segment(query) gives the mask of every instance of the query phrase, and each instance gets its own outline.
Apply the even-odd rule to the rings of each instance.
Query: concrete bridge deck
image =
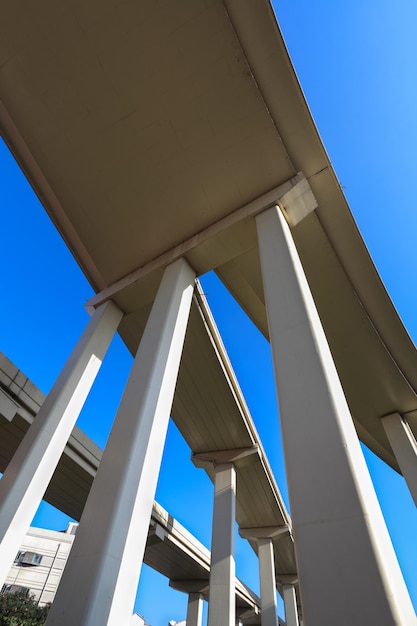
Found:
[[[304,571],[304,602],[318,623],[325,606],[329,625],[341,615],[347,578],[359,620],[371,609],[400,622],[399,612],[412,614],[350,417],[361,440],[395,469],[399,468],[381,419],[391,414],[414,446],[417,432],[417,352],[392,305],[358,231],[300,89],[269,1],[201,0],[122,2],[114,0],[34,4],[5,1],[0,28],[0,129],[3,136],[96,293],[88,304],[92,308],[111,299],[124,315],[118,331],[132,354],[136,352],[165,267],[184,267],[193,277],[214,269],[263,334],[272,340],[276,378],[283,381],[278,394],[286,449],[299,572]],[[218,340],[212,331],[201,294],[194,300],[171,415],[198,459],[222,451],[256,448],[256,435]],[[242,485],[236,518],[243,529],[286,525],[286,518],[262,452],[235,461]],[[295,574],[290,537],[275,544],[277,577]],[[339,574],[329,579],[335,604],[331,606],[311,564],[320,564],[322,578],[332,570]],[[270,485],[262,492],[255,489],[260,479]],[[107,520],[111,525],[116,507],[111,507]],[[303,323],[296,328],[291,325],[296,315]],[[341,519],[351,521],[341,532]],[[292,301],[286,309],[282,294]],[[364,574],[369,565],[374,575]]]
[[[361,440],[393,467],[398,467],[379,418],[395,411],[406,416],[411,428],[417,434],[417,354],[381,282],[355,224],[305,102],[269,2],[213,1],[193,0],[157,5],[150,1],[119,4],[109,0],[98,8],[94,2],[60,4],[53,8],[48,2],[35,9],[29,1],[4,3],[0,31],[3,42],[0,75],[0,131],[96,292],[107,290],[127,314],[120,333],[133,353],[141,335],[146,307],[153,298],[163,264],[183,253],[199,274],[214,268],[263,333],[268,334],[254,223],[251,203],[262,197],[269,204],[280,198],[278,188],[302,171],[319,203],[316,209],[292,230]]]

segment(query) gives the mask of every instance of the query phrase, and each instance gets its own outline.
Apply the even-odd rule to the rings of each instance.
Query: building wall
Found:
[[[53,531],[31,527],[28,532],[23,542],[7,577],[2,592],[10,592],[28,589],[41,606],[53,601],[54,597],[72,546],[77,525],[69,524],[65,532]]]

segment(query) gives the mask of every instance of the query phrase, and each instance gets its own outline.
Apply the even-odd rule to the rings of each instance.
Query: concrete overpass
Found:
[[[233,382],[229,388],[230,432],[234,436],[230,444],[234,449],[256,447],[256,453],[236,462],[239,485],[237,492],[237,518],[243,530],[258,523],[257,516],[262,515],[262,527],[281,527],[285,532],[274,539],[275,565],[275,579],[280,592],[284,593],[284,586],[297,581],[296,565],[290,519],[268,463],[262,446],[227,357],[224,354],[224,366],[228,372],[227,378],[223,375],[219,377],[219,389],[226,381]],[[155,501],[152,510],[144,558],[145,563],[168,578],[172,587],[189,594],[192,599],[197,593],[203,599],[208,600],[210,564],[210,552]],[[76,426],[75,426],[43,498],[49,503],[79,521],[102,457],[102,450]],[[0,471],[4,472],[17,448],[45,400],[45,396],[4,354],[0,354]],[[205,363],[218,359],[214,343],[221,349],[215,327],[204,302],[200,300],[203,309],[197,306],[197,298],[192,318],[196,327],[205,320],[210,326],[206,333],[200,333],[199,353],[205,354]],[[236,613],[243,624],[260,624],[261,614],[260,599],[236,578]],[[247,510],[248,482],[256,487],[251,504],[251,510]],[[213,443],[209,442],[209,450],[219,449],[218,435],[213,431]],[[212,465],[206,462],[205,467],[213,479]],[[195,446],[195,455],[203,453],[204,447]],[[257,542],[252,540],[252,547],[258,552]],[[186,342],[195,342],[191,335]]]
[[[98,295],[88,304],[101,312],[108,301],[124,314],[118,330],[132,353],[136,352],[155,293],[172,293],[157,287],[168,269],[185,263],[197,275],[213,268],[271,343],[273,348],[304,611],[311,623],[367,623],[372,609],[375,622],[408,623],[415,619],[389,543],[350,421],[352,415],[360,439],[395,468],[404,470],[415,462],[417,359],[415,350],[392,305],[359,234],[307,108],[269,3],[231,0],[165,2],[119,3],[108,0],[98,7],[92,2],[34,9],[30,2],[6,3],[1,27],[4,49],[0,74],[1,132]],[[198,435],[191,446],[198,455],[229,451],[229,455],[210,455],[216,466],[244,462],[231,454],[225,410],[219,410],[197,347],[204,330],[199,328],[185,348],[171,415],[188,441],[190,424]],[[221,450],[214,448],[207,422],[225,439]],[[355,613],[345,612],[344,596],[355,596]],[[310,571],[312,562],[322,564],[320,577]],[[332,573],[325,593],[319,582]],[[209,404],[199,402],[202,387]],[[332,358],[348,404],[344,401]]]
[[[210,552],[165,510],[156,501],[152,509],[144,561],[170,580],[170,584],[189,594],[198,593],[206,600],[208,595],[210,564]],[[45,495],[45,500],[72,517],[79,520],[103,452],[79,428],[75,427]],[[0,352],[0,471],[4,472],[14,452],[36,415],[44,400],[44,394],[4,355]],[[236,610],[243,623],[254,624],[261,624],[260,599],[236,578]]]

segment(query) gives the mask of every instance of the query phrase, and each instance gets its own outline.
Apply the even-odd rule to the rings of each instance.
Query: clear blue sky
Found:
[[[276,13],[311,111],[361,232],[391,296],[415,343],[417,338],[417,215],[416,164],[417,126],[415,108],[417,97],[417,5],[414,0],[352,0],[348,4],[323,0],[283,0],[275,3]],[[0,148],[0,205],[2,224],[0,239],[3,297],[0,313],[0,348],[46,393],[50,388],[89,318],[82,305],[93,293],[2,144]],[[269,348],[215,278],[209,275],[203,284],[286,502],[287,498]],[[212,506],[212,487],[202,471],[194,468],[189,460],[190,451],[171,424],[156,499],[204,543],[209,547]],[[401,566],[414,603],[417,608],[417,514],[402,478],[365,450],[367,460]],[[105,442],[132,359],[116,338],[78,424],[102,447]],[[186,596],[170,590],[166,580],[144,567],[136,607],[152,626],[165,626],[169,620],[185,618]],[[237,573],[257,591],[257,560],[243,542],[237,543]],[[61,529],[66,523],[44,506],[34,523]]]

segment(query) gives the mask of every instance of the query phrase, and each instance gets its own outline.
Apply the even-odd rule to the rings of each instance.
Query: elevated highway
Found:
[[[155,501],[152,511],[144,560],[145,563],[169,579],[171,586],[183,592],[198,592],[208,600],[210,564],[210,551],[206,548]],[[74,519],[79,520],[102,455],[102,450],[77,427],[75,427],[45,495],[45,500]],[[44,400],[44,395],[4,354],[0,354],[0,472],[4,471],[14,452],[36,415]],[[236,613],[244,624],[261,624],[260,599],[245,585],[236,578]]]
[[[196,422],[196,417],[183,413],[178,416],[177,423],[195,455],[209,458],[213,451],[254,448],[255,452],[236,461],[238,480],[236,520],[242,529],[251,528],[282,527],[286,532],[274,540],[276,582],[279,588],[289,580],[297,582],[297,575],[291,522],[233,371],[202,293],[198,290],[191,316],[188,337],[185,346],[185,359],[191,345],[199,351],[205,373],[208,365],[212,376],[216,377],[210,387],[200,384],[198,401],[215,415],[215,405],[227,410],[229,427],[218,432],[213,426],[210,430],[210,438],[201,438],[202,423]],[[80,518],[102,456],[101,450],[76,425],[45,494],[45,500],[76,520]],[[35,418],[46,397],[4,354],[0,354],[0,471],[4,471],[28,428]],[[176,540],[171,537],[174,520],[155,502],[144,561],[166,576],[181,589],[181,582],[196,581],[207,596],[210,558],[208,551],[199,544],[196,550],[204,556],[197,557],[205,563],[199,570],[192,557],[188,571],[181,562],[188,560],[181,549],[179,555],[160,544],[166,533],[170,533],[170,546]],[[198,364],[189,363],[190,367],[187,373],[181,370],[179,384],[185,387],[190,380],[204,380]],[[242,613],[250,609],[245,603],[244,586],[237,585],[238,608]],[[205,462],[204,466],[213,481],[213,465]],[[181,535],[192,537],[176,521]],[[259,614],[259,605],[255,603],[252,607],[255,616]],[[213,388],[216,383],[216,396],[208,392]],[[251,541],[253,549],[257,552],[257,542]],[[154,530],[161,525],[162,518],[162,534]],[[202,324],[206,332],[197,333]],[[220,395],[224,401],[218,405]]]
[[[106,290],[127,314],[120,331],[131,352],[135,351],[164,263],[183,254],[200,274],[214,268],[266,337],[268,332],[253,216],[232,222],[238,210],[270,191],[269,204],[280,197],[273,190],[303,171],[319,206],[292,230],[360,438],[378,455],[399,469],[379,419],[395,411],[406,416],[413,433],[417,433],[417,353],[393,306],[361,238],[305,102],[269,2],[214,1],[189,0],[172,7],[166,2],[157,11],[153,2],[106,4],[98,14],[94,2],[42,11],[35,20],[31,2],[5,3],[1,16],[2,62],[0,73],[0,131],[93,287],[99,292]]]
[[[310,608],[309,619],[331,624],[343,615],[343,625],[365,619],[371,609],[389,617],[389,624],[405,623],[411,610],[352,425],[352,416],[359,438],[392,467],[400,469],[382,422],[389,415],[408,428],[411,439],[417,435],[417,353],[387,294],[363,242],[309,112],[268,0],[200,0],[124,2],[109,0],[34,5],[28,0],[5,2],[0,31],[3,44],[0,71],[0,129],[3,136],[96,293],[87,305],[94,311],[109,300],[124,314],[118,330],[131,353],[135,354],[166,268],[188,267],[187,277],[214,269],[262,333],[271,340],[277,381],[284,380],[278,392],[297,546],[298,575],[304,569],[304,601]],[[233,459],[242,478],[236,516],[242,529],[286,526],[286,515],[276,497],[265,458],[255,450],[256,436],[217,339],[199,293],[193,304],[171,414],[198,460]],[[295,575],[288,536],[274,545],[280,575]],[[334,601],[329,604],[312,564],[321,565],[321,577],[328,577]],[[252,476],[270,483],[259,502]],[[354,617],[343,610],[345,594],[356,597]],[[251,456],[232,457],[235,449],[256,451]]]

